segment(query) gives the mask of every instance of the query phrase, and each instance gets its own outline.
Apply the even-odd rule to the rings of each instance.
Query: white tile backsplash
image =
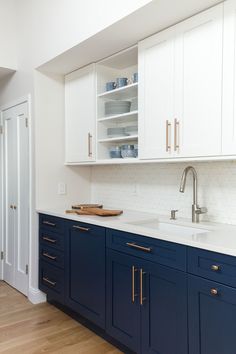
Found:
[[[91,177],[92,185],[92,202],[98,202],[114,208],[131,209],[141,211],[148,211],[164,215],[169,215],[171,209],[179,209],[178,216],[191,218],[192,192],[192,177],[190,172],[187,178],[186,190],[184,194],[179,192],[179,186],[182,173],[184,168],[188,165],[194,166],[198,175],[198,184],[199,188],[198,193],[199,205],[208,207],[208,213],[200,218],[206,220],[231,224],[236,224],[236,161],[228,161],[226,162],[177,163],[160,164],[124,165],[102,166],[96,166],[92,167]]]

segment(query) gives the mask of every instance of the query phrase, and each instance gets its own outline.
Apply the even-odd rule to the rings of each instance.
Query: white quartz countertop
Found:
[[[95,225],[145,236],[189,246],[221,253],[229,255],[236,256],[236,226],[225,224],[206,222],[201,222],[198,224],[193,224],[190,220],[178,218],[177,220],[170,220],[168,217],[150,213],[125,210],[122,215],[113,217],[87,216],[78,216],[74,214],[65,214],[66,209],[58,208],[50,208],[48,209],[38,209],[36,212],[66,219]],[[160,224],[165,226],[159,229],[154,226]],[[172,232],[176,225],[177,232]],[[180,227],[183,227],[183,232],[180,232]]]

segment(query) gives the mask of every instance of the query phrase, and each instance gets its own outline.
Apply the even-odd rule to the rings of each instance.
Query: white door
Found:
[[[172,32],[165,31],[139,43],[139,155],[141,159],[163,158],[170,157],[172,152],[171,139],[171,131],[173,128],[174,104],[174,41],[172,37]]]
[[[178,32],[176,42],[176,50],[175,54],[176,68],[176,88],[175,92],[176,102],[176,117],[179,123],[180,144],[179,153],[181,157],[221,155],[221,130],[222,108],[222,82],[223,28],[223,5],[220,4],[177,25]]]
[[[65,157],[66,163],[73,163],[95,161],[95,138],[96,116],[96,93],[95,86],[96,82],[95,65],[93,64],[69,74],[65,77],[65,140]]]
[[[4,137],[4,212],[5,217],[4,228],[4,264],[3,279],[18,290],[27,295],[28,289],[28,265],[29,243],[29,150],[28,115],[28,107],[26,102],[3,111]]]
[[[236,0],[229,0],[224,3],[224,32],[223,65],[223,98],[222,121],[222,155],[236,155]]]

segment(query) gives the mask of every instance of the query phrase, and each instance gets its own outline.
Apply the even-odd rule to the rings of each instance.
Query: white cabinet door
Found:
[[[223,98],[222,121],[222,155],[232,155],[236,154],[236,0],[229,0],[224,3],[224,28],[223,71]]]
[[[178,24],[143,41],[139,45],[139,123],[140,157],[144,159],[176,157],[193,157],[217,155],[221,155],[222,85],[223,8],[221,4]]]
[[[183,22],[176,26],[177,31],[175,59],[176,65],[176,117],[180,124],[178,134],[180,134],[180,143],[179,156],[184,157],[191,157],[221,155],[221,131],[222,109],[222,81],[223,27],[223,5],[220,4]]]
[[[28,110],[27,103],[22,103],[3,112],[4,132],[4,220],[4,280],[17,289],[26,295],[28,294],[28,270],[29,248],[29,143],[28,120]]]
[[[141,159],[163,158],[171,156],[171,125],[174,114],[174,41],[168,31],[151,37],[139,43],[139,155]]]
[[[95,83],[96,85],[95,65],[93,64],[69,74],[65,78],[65,157],[66,163],[74,163],[94,161],[95,159],[95,147],[96,107],[95,103],[96,97]]]

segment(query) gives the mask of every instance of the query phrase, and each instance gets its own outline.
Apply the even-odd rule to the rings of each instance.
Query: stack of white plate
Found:
[[[129,101],[107,101],[109,102],[105,102],[105,115],[113,115],[122,114],[130,112],[130,110],[131,102]]]
[[[116,137],[121,137],[125,135],[126,135],[125,132],[125,128],[121,127],[115,127],[113,128],[107,128],[107,136],[111,138]]]

